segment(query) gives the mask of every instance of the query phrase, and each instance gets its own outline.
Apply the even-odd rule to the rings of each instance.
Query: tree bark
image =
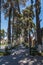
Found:
[[[30,31],[29,32],[29,44],[30,50],[29,48],[30,54],[31,56],[31,42]]]
[[[21,14],[19,4],[19,0],[17,0],[17,5],[19,14]]]
[[[14,23],[15,11],[14,13],[15,10],[13,6],[13,16],[12,27],[12,44],[14,40]]]
[[[10,8],[9,12],[9,16],[8,27],[8,44],[11,45],[11,12],[12,8]]]
[[[40,11],[40,1],[38,0],[36,0],[36,26],[37,38],[38,48],[38,52],[41,53],[42,43],[41,34],[40,23],[40,17],[39,19]]]
[[[38,4],[38,0],[36,0],[36,27],[37,37],[37,42],[38,44],[42,44],[41,35],[40,24],[40,22],[38,10],[41,11],[39,10],[41,9],[37,8],[38,5],[39,8]]]
[[[24,30],[24,42],[27,43],[28,41],[28,37],[27,39],[28,33],[28,32],[26,28]]]

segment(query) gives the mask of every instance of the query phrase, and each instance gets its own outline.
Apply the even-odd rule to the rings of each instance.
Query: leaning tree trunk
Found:
[[[11,12],[12,8],[10,8],[9,12],[9,16],[8,27],[8,43],[9,47],[8,45],[9,49],[11,46]]]
[[[40,15],[40,0],[37,0],[35,1],[36,5],[36,27],[37,37],[37,41],[38,45],[41,45],[42,44],[41,35],[40,24],[39,13]],[[38,50],[41,51],[41,50],[42,49]]]

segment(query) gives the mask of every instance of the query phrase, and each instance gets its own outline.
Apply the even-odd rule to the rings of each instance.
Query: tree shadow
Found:
[[[29,55],[29,50],[27,49],[17,49],[19,50],[14,50],[12,54],[8,56],[4,56],[0,57],[0,65],[43,65],[43,57],[41,56],[33,56]]]

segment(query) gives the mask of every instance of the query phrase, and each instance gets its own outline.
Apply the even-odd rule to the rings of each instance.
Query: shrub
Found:
[[[10,51],[7,46],[5,49],[5,51],[4,55],[10,55],[11,52]]]
[[[34,47],[35,48],[31,48],[31,55],[35,56],[36,54],[37,56],[38,52],[36,48]]]

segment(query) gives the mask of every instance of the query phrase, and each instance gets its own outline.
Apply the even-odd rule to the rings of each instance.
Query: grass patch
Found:
[[[10,55],[10,52],[0,52],[0,56],[3,56]]]
[[[0,56],[3,56],[4,52],[0,52]]]
[[[4,56],[9,55],[11,54],[7,52],[8,53],[4,52],[0,52],[0,56]]]
[[[6,47],[4,52],[1,51],[0,54],[0,56],[4,56],[9,55],[11,54],[10,49],[9,51],[7,47]]]
[[[0,42],[0,46],[7,46],[9,44],[4,43],[6,44],[1,44]]]

